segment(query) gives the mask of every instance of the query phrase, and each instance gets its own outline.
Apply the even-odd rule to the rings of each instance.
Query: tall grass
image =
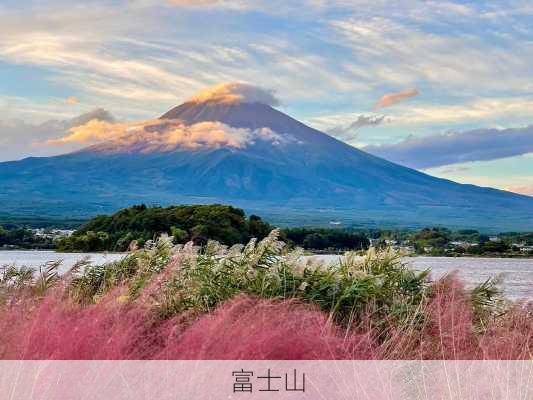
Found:
[[[429,281],[429,272],[414,272],[390,249],[378,251],[371,248],[362,259],[349,252],[334,265],[317,264],[303,259],[299,250],[289,251],[274,230],[265,240],[227,248],[213,241],[200,249],[190,244],[174,246],[170,237],[163,237],[119,261],[101,266],[89,266],[84,260],[62,276],[57,275],[58,264],[48,264],[38,272],[23,268],[7,267],[0,271],[0,327],[3,336],[0,345],[0,359],[356,359],[530,359],[533,348],[533,319],[530,305],[506,302],[499,294],[494,280],[467,291],[454,275],[433,282]]]

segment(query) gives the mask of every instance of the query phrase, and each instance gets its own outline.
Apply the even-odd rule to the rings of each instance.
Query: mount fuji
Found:
[[[4,212],[14,215],[34,215],[56,217],[88,217],[134,204],[225,203],[235,205],[273,220],[306,224],[322,223],[334,219],[347,223],[417,226],[431,224],[506,230],[530,229],[533,224],[533,198],[495,189],[462,184],[434,177],[369,154],[299,122],[274,108],[274,101],[265,92],[256,97],[252,87],[222,87],[177,106],[157,119],[129,124],[95,121],[71,130],[70,134],[59,140],[89,143],[86,147],[72,153],[53,157],[32,157],[17,161],[0,163],[0,201]]]

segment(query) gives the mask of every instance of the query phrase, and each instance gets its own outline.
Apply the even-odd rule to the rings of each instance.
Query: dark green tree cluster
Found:
[[[261,240],[273,229],[270,225],[262,221],[260,217],[252,215],[247,219],[243,210],[229,206],[217,204],[213,205],[184,205],[168,207],[148,207],[144,205],[139,205],[124,209],[110,216],[100,216],[96,217],[78,229],[71,237],[59,240],[57,244],[59,251],[124,251],[128,249],[132,241],[136,241],[140,247],[147,241],[154,239],[163,234],[168,234],[174,237],[175,243],[184,243],[191,240],[198,244],[204,244],[209,240],[215,240],[226,245],[248,242],[253,236]]]
[[[500,239],[507,242],[508,243],[521,243],[528,246],[533,246],[533,232],[524,233],[522,232],[505,232],[498,235]]]
[[[444,250],[448,245],[451,240],[451,231],[445,228],[436,227],[432,228],[425,228],[419,231],[414,234],[412,239],[415,249],[416,253],[427,253],[426,249],[431,249],[431,253],[435,254],[439,252]]]
[[[339,229],[313,228],[289,228],[282,231],[283,238],[290,243],[303,248],[313,250],[356,250],[367,249],[369,245],[369,241],[366,235],[362,233]]]

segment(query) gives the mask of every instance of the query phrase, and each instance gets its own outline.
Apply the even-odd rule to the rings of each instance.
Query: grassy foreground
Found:
[[[87,266],[83,261],[61,276],[57,272],[58,264],[50,264],[37,273],[27,268],[5,267],[0,275],[0,328],[2,332],[0,359],[11,359],[531,359],[533,348],[533,310],[529,304],[507,302],[501,298],[492,281],[468,291],[453,275],[431,283],[428,272],[411,271],[395,251],[370,249],[362,259],[348,252],[337,265],[311,264],[302,260],[300,251],[288,251],[274,230],[266,239],[228,248],[213,241],[200,249],[190,244],[175,246],[167,236],[132,253],[122,260],[102,266]]]

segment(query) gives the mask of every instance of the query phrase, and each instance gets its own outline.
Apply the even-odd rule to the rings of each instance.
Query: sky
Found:
[[[533,194],[533,4],[528,0],[486,2],[347,0],[230,0],[149,0],[72,2],[61,0],[38,1],[4,0],[0,5],[0,161],[64,153],[77,147],[72,143],[62,143],[54,139],[91,120],[125,123],[153,119],[207,87],[227,82],[247,82],[275,94],[277,108],[302,121],[366,151],[442,178]]]

